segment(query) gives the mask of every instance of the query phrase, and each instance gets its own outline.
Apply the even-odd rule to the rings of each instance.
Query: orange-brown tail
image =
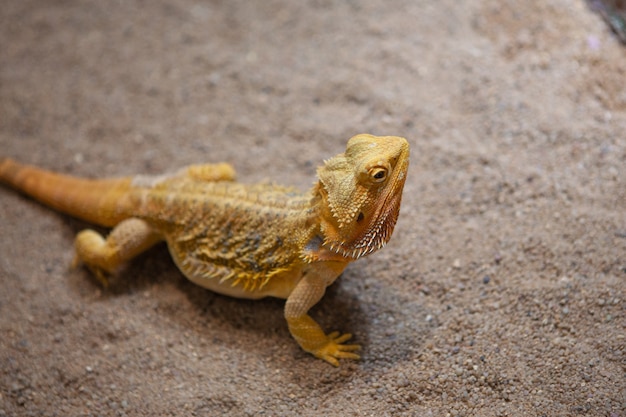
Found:
[[[0,160],[0,182],[5,184],[59,211],[92,223],[104,226],[111,227],[128,217],[122,201],[130,188],[131,178],[97,180],[83,179],[48,171],[31,166],[21,164],[15,161],[5,158]]]

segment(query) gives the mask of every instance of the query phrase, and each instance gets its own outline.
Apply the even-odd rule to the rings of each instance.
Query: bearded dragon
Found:
[[[55,209],[94,224],[114,228],[106,238],[91,229],[80,231],[75,240],[76,259],[90,268],[103,283],[126,262],[160,241],[165,241],[176,264],[185,276],[193,282],[218,293],[240,298],[257,299],[268,296],[286,299],[284,314],[290,333],[302,349],[336,366],[340,358],[358,359],[358,345],[346,344],[352,334],[325,333],[308,313],[348,264],[383,247],[389,240],[397,220],[409,162],[409,143],[403,138],[390,136],[382,137],[363,134],[350,138],[345,152],[329,159],[317,169],[318,180],[309,192],[303,193],[295,189],[269,184],[245,185],[234,181],[235,170],[226,163],[188,166],[174,174],[161,176],[140,176],[98,180],[83,179],[51,172],[5,159],[0,160],[0,181]]]

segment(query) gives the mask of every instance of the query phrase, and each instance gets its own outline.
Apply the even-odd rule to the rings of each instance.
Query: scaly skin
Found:
[[[382,247],[389,240],[397,219],[409,160],[409,144],[404,138],[357,135],[349,140],[345,153],[333,157],[318,169],[319,180],[308,193],[273,185],[245,185],[234,182],[234,170],[227,164],[190,166],[170,176],[88,180],[53,173],[5,159],[0,162],[0,181],[60,211],[92,223],[114,228],[106,239],[93,230],[80,231],[75,240],[77,260],[84,262],[106,285],[106,276],[115,272],[121,265],[160,241],[165,240],[178,267],[194,283],[225,295],[253,299],[272,296],[286,299],[285,316],[291,335],[304,350],[336,366],[339,358],[358,359],[358,345],[344,344],[352,335],[335,332],[327,335],[307,313],[349,263]]]

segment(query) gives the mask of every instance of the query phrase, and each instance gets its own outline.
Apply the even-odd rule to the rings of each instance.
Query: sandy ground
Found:
[[[287,331],[280,300],[244,301],[213,294],[184,280],[161,245],[135,260],[106,291],[84,269],[71,269],[73,235],[86,226],[4,188],[0,190],[0,416],[258,416],[626,416],[626,50],[583,1],[548,0],[386,1],[141,1],[6,0],[0,8],[0,153],[22,161],[77,175],[93,177],[163,172],[192,163],[229,161],[237,168],[241,182],[269,180],[307,189],[321,160],[343,151],[347,138],[360,132],[406,136],[413,149],[400,220],[387,248],[352,265],[312,312],[327,330],[349,331],[362,346],[362,360],[334,368],[300,350]]]

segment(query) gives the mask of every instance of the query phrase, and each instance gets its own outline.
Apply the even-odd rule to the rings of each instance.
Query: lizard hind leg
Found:
[[[212,182],[215,181],[234,181],[236,176],[234,168],[229,163],[220,163],[216,164],[190,165],[186,170],[188,175],[193,178],[199,180]]]
[[[130,218],[119,223],[111,232],[106,239],[94,230],[89,229],[81,231],[76,237],[75,242],[76,256],[74,260],[74,265],[81,263],[85,264],[94,274],[99,281],[106,287],[108,283],[107,277],[112,274],[125,262],[133,258],[163,239],[161,235],[153,230],[151,226],[143,220],[135,218]]]

